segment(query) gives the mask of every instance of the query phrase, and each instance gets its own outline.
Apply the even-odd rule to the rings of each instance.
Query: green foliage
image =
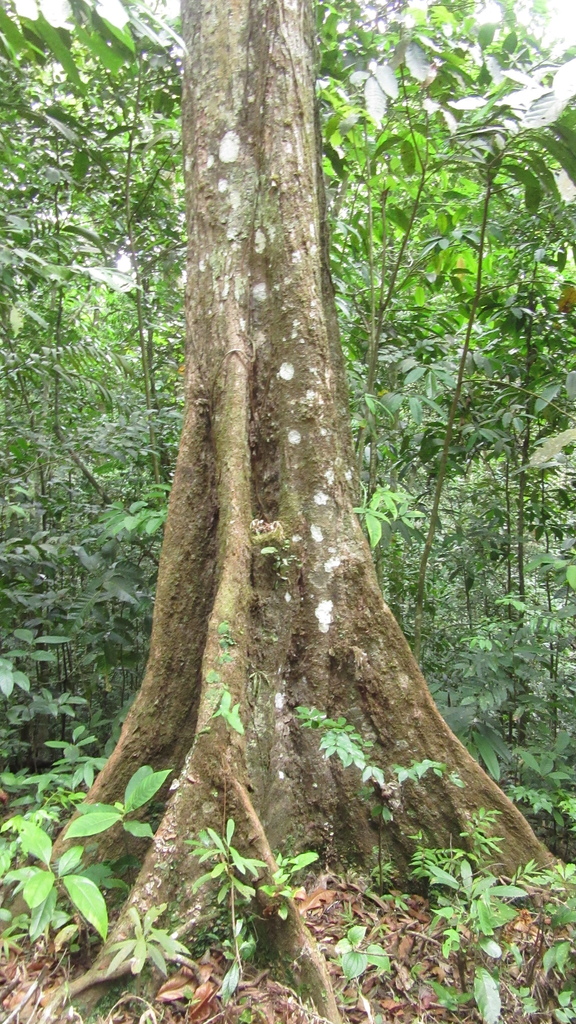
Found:
[[[0,829],[0,833],[14,833],[11,841],[0,840],[0,875],[7,886],[16,883],[15,893],[20,892],[31,913],[27,925],[30,938],[34,941],[51,928],[58,930],[60,944],[74,940],[78,930],[76,924],[70,924],[70,915],[59,908],[58,901],[64,896],[104,940],[108,931],[108,915],[105,901],[98,884],[91,875],[95,875],[94,866],[83,866],[84,847],[77,845],[69,847],[54,865],[52,856],[53,844],[48,831],[37,822],[46,820],[41,810],[28,817],[18,815],[8,818]],[[126,832],[140,837],[153,835],[148,823],[124,820],[125,816],[148,803],[164,783],[171,770],[154,772],[150,766],[142,766],[131,778],[126,786],[124,802],[111,807],[86,804],[78,808],[80,815],[68,826],[67,839],[99,834],[121,821]],[[160,944],[169,957],[179,944],[171,945],[162,932],[150,931],[155,919],[153,914],[143,922],[143,934],[148,943]],[[15,944],[22,933],[23,921],[22,915],[12,922],[7,911],[9,924],[5,937],[6,949]],[[123,885],[119,880],[110,878],[104,865],[99,865],[102,870],[96,873],[105,885]],[[141,948],[139,943],[137,953],[131,949],[125,956],[133,955],[139,963]],[[145,953],[157,964],[159,953]],[[42,865],[25,863],[31,859]]]
[[[342,968],[345,978],[350,981],[360,977],[370,967],[375,967],[378,974],[390,972],[390,961],[384,949],[377,944],[371,943],[366,945],[364,941],[367,929],[363,926],[354,925],[347,930],[346,937],[341,939],[336,945],[336,951],[339,955]]]
[[[109,951],[115,954],[107,969],[107,974],[112,975],[129,958],[131,974],[140,974],[146,962],[150,961],[163,975],[168,975],[166,960],[172,960],[183,954],[188,955],[187,947],[169,934],[166,929],[156,928],[156,921],[165,912],[167,904],[149,907],[142,920],[134,905],[128,909],[127,915],[133,927],[133,936],[111,944]]]

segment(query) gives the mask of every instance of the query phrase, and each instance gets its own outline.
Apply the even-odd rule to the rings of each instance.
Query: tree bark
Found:
[[[322,757],[316,732],[299,728],[293,710],[304,704],[347,719],[373,744],[371,759],[385,771],[392,821],[385,827],[384,844],[400,875],[405,877],[417,830],[434,845],[456,843],[478,807],[499,809],[498,834],[504,837],[501,868],[510,871],[531,857],[544,861],[546,853],[520,814],[451,733],[435,707],[406,642],[379,592],[371,555],[352,510],[356,485],[343,364],[330,277],[313,74],[314,27],[310,0],[236,0],[226,8],[207,0],[186,0],[184,10],[184,36],[187,48],[183,114],[189,227],[187,405],[160,566],[150,657],[144,681],[115,751],[88,796],[93,801],[114,802],[139,764],[173,768],[175,773],[163,820],[147,852],[129,901],[141,909],[166,901],[181,938],[192,931],[206,909],[203,889],[192,895],[191,880],[201,872],[184,841],[207,825],[219,830],[226,817],[234,817],[240,845],[253,856],[265,837],[270,848],[317,849],[328,862],[369,864],[378,838],[367,804],[359,795],[359,773]],[[400,786],[391,768],[427,758],[446,763],[447,773]],[[226,689],[239,709],[245,734],[230,729],[222,716],[213,718]],[[336,1020],[330,993],[315,996],[320,1012]],[[101,853],[113,857],[120,839],[112,832],[102,839]],[[449,781],[451,771],[459,772],[463,790]],[[257,836],[249,804],[263,829]],[[123,916],[113,938],[128,927]]]

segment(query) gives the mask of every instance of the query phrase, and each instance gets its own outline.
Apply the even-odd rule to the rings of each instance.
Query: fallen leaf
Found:
[[[316,889],[305,899],[301,901],[300,912],[303,914],[310,910],[314,910],[333,903],[337,896],[336,890],[327,889]]]
[[[169,1002],[185,998],[187,993],[193,992],[193,983],[194,977],[193,972],[189,969],[184,967],[176,974],[171,977],[161,986],[156,995],[156,1001]]]
[[[405,935],[400,942],[398,948],[397,955],[399,959],[406,959],[411,951],[414,944],[414,938],[410,935]]]

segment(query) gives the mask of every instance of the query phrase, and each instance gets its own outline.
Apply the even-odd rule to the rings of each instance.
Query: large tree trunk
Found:
[[[401,874],[405,872],[418,829],[435,845],[457,840],[479,806],[501,811],[496,832],[503,837],[502,870],[546,855],[524,819],[454,737],[436,709],[407,644],[379,592],[370,552],[352,510],[356,490],[343,365],[327,261],[326,230],[313,80],[313,21],[310,0],[236,0],[230,5],[188,0],[183,15],[187,48],[184,105],[185,159],[189,220],[187,405],[161,561],[150,657],[145,679],[114,753],[88,798],[108,802],[120,798],[127,780],[141,763],[174,768],[175,775],[164,818],[148,851],[130,900],[139,907],[168,901],[185,935],[202,913],[201,891],[194,897],[190,882],[199,869],[183,842],[208,824],[218,829],[226,816],[234,817],[246,852],[252,843],[317,849],[332,863],[369,862],[377,837],[366,802],[359,795],[359,771],[322,758],[317,733],[299,728],[293,710],[303,704],[349,720],[372,746],[373,761],[385,770],[392,821],[385,826],[384,844]],[[391,768],[427,758],[446,763],[447,773],[400,786]],[[239,706],[245,735],[228,728],[223,717],[212,718],[225,689]],[[231,660],[222,660],[222,628],[232,639]],[[117,840],[112,833],[100,849],[112,855]],[[253,812],[265,830],[257,839]],[[324,1011],[335,1018],[329,1004],[317,999]],[[463,789],[449,780],[458,771]],[[262,554],[262,548],[276,546],[277,554]]]

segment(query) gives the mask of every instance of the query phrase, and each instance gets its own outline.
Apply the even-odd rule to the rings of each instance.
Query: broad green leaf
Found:
[[[108,925],[108,918],[105,901],[96,885],[89,879],[80,875],[65,875],[62,880],[73,904],[84,917],[96,930],[104,941],[107,937]]]
[[[485,1024],[496,1024],[500,1016],[501,1006],[501,1002],[498,984],[485,968],[479,967],[476,971],[474,982],[474,997]]]
[[[502,955],[502,950],[499,944],[494,940],[488,937],[482,936],[479,941],[479,944],[481,948],[486,954],[494,959],[499,959]]]
[[[342,955],[342,967],[345,977],[349,981],[363,974],[368,965],[368,959],[366,954],[352,950]]]
[[[30,937],[33,943],[42,935],[45,930],[52,921],[56,906],[57,898],[56,888],[54,885],[49,892],[45,900],[37,906],[31,910],[29,932]]]
[[[431,884],[440,884],[449,886],[450,888],[457,889],[459,888],[459,883],[457,879],[444,870],[434,865],[430,865],[428,869],[431,876]]]
[[[126,812],[138,809],[148,802],[159,790],[162,786],[167,778],[171,774],[172,768],[158,772],[153,772],[139,779],[135,787],[128,789],[125,802],[125,808]]]
[[[23,897],[30,909],[33,909],[45,901],[54,886],[55,880],[54,874],[50,871],[38,869],[28,880],[25,884],[23,890]]]
[[[351,944],[355,946],[362,942],[365,937],[367,928],[364,926],[352,926],[347,932],[347,937]]]
[[[67,839],[90,836],[98,834],[105,831],[110,828],[122,819],[122,814],[118,811],[102,812],[97,811],[90,813],[86,813],[72,821],[67,830],[66,835]]]
[[[221,998],[224,1005],[228,1003],[234,994],[238,986],[241,977],[240,968],[236,960],[234,961],[224,977],[221,988],[220,993]]]
[[[569,565],[566,570],[566,578],[567,582],[572,589],[576,591],[576,565]]]
[[[500,768],[497,756],[491,744],[484,734],[474,731],[472,734],[473,741],[480,753],[490,774],[498,781],[500,778]]]
[[[52,849],[52,841],[45,831],[38,826],[28,821],[24,821],[20,833],[20,840],[23,852],[33,856],[40,860],[47,866],[50,864]]]
[[[153,774],[153,768],[149,765],[142,765],[131,777],[127,784],[124,795],[124,804],[127,808],[132,795],[142,781]]]
[[[140,838],[153,838],[154,834],[149,823],[134,821],[124,821],[123,826],[124,830],[135,837]]]
[[[475,900],[475,905],[481,932],[486,936],[491,936],[494,931],[495,919],[490,907],[483,899]]]
[[[365,514],[365,522],[371,548],[375,548],[381,539],[382,531],[382,524],[381,520],[368,511]]]
[[[81,862],[84,850],[82,846],[78,845],[70,848],[61,856],[58,862],[58,873],[59,877],[76,870]]]

